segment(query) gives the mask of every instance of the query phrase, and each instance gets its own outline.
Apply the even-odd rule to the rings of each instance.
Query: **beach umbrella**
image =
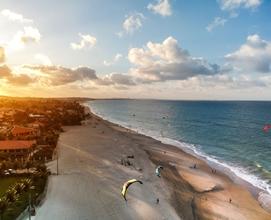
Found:
[[[156,168],[155,172],[158,177],[161,177],[161,171],[163,168],[164,167],[160,165]]]
[[[129,180],[123,184],[123,185],[121,193],[123,197],[125,200],[126,201],[127,201],[126,196],[127,191],[129,187],[133,184],[137,182],[141,184],[143,184],[143,182],[139,180],[134,179],[130,179],[132,180]]]
[[[270,128],[271,130],[271,124],[268,124],[264,126],[263,129],[264,132],[268,132],[269,130]]]

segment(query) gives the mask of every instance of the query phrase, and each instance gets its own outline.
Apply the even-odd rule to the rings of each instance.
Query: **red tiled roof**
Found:
[[[0,141],[0,150],[8,150],[15,149],[13,150],[18,149],[27,149],[32,147],[36,142],[37,141],[20,140],[4,140]]]
[[[18,126],[14,126],[11,131],[14,136],[22,134],[31,132],[35,132],[35,129],[31,128]]]

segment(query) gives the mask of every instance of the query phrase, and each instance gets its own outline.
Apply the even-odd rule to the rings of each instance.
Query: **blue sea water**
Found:
[[[144,100],[96,100],[88,103],[92,111],[104,118],[158,139],[170,142],[189,151],[193,152],[230,170],[238,176],[255,186],[268,192],[271,194],[271,131],[266,133],[261,130],[265,124],[271,124],[271,102],[249,101],[178,101]]]

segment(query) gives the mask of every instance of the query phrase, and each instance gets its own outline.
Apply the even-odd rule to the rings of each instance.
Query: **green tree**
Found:
[[[24,187],[22,187],[24,191],[28,191],[30,189],[31,185],[31,180],[30,179],[26,179],[22,181],[22,186]]]
[[[23,188],[23,184],[21,183],[17,183],[14,187],[14,188],[16,192],[16,194],[20,194],[22,192]]]
[[[9,189],[5,194],[6,200],[11,203],[15,201],[16,199],[16,191],[13,189]]]

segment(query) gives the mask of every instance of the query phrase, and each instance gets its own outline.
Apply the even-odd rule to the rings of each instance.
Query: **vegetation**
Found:
[[[28,207],[29,203],[29,197],[31,193],[31,205],[36,205],[40,200],[39,195],[43,192],[45,187],[48,174],[47,170],[43,168],[38,171],[35,175],[21,177],[19,181],[18,180],[19,177],[11,177],[5,178],[7,183],[11,183],[5,191],[1,189],[2,193],[0,199],[0,213],[1,219],[9,220],[14,219],[24,210]]]
[[[18,98],[0,97],[0,140],[36,140],[36,147],[31,156],[26,158],[11,157],[7,151],[0,151],[0,219],[10,220],[15,218],[24,210],[28,207],[30,193],[32,198],[32,205],[38,204],[40,200],[40,196],[44,190],[49,173],[44,163],[53,158],[60,132],[63,132],[62,125],[80,125],[82,120],[84,120],[86,116],[84,108],[76,99],[52,99],[30,98]],[[38,131],[38,135],[13,136],[11,129],[15,124],[22,127],[32,126],[33,123]],[[11,168],[13,173],[8,173]]]

